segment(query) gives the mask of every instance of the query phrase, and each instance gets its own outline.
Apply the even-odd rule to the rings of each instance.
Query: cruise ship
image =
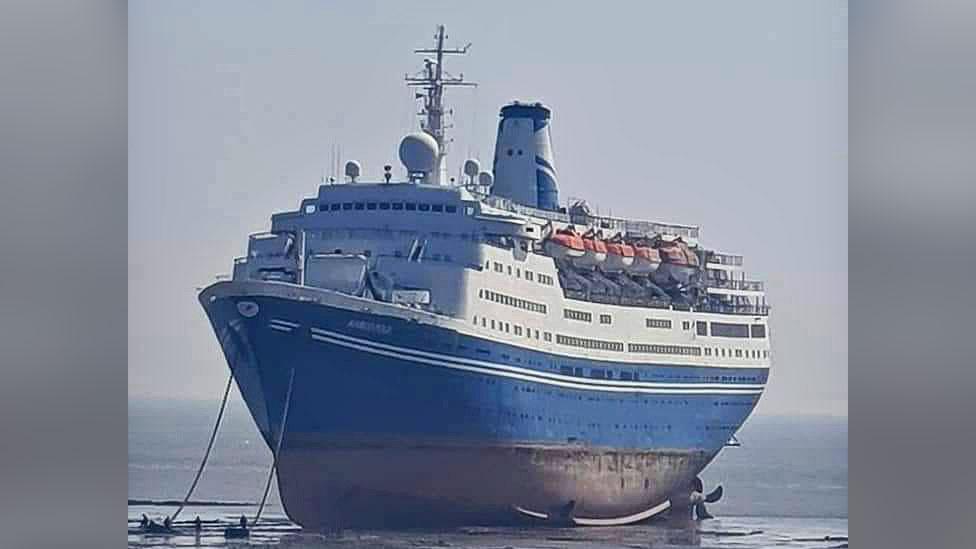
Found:
[[[369,180],[356,160],[346,162],[342,180],[323,181],[313,196],[296,197],[297,209],[272,214],[269,231],[249,236],[246,256],[233,260],[233,273],[204,289],[198,296],[249,411],[275,459],[280,498],[288,517],[308,530],[525,523],[609,526],[637,523],[666,513],[688,513],[719,495],[705,494],[698,475],[732,440],[763,394],[770,366],[769,312],[762,282],[746,279],[742,256],[706,248],[699,226],[598,215],[585,201],[561,203],[551,133],[552,109],[536,101],[502,105],[491,169],[470,158],[451,167],[459,176],[448,178],[445,89],[473,84],[444,70],[446,58],[466,53],[468,48],[447,48],[442,25],[432,47],[414,50],[425,57],[421,71],[405,78],[421,102],[419,130],[404,137],[399,146],[400,169],[387,164]],[[604,180],[602,191],[609,192],[616,182]]]

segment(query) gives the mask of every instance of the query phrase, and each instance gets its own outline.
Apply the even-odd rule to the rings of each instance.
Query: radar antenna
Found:
[[[423,99],[423,106],[418,115],[426,117],[421,123],[422,129],[436,140],[438,147],[438,153],[435,172],[435,183],[442,185],[446,183],[446,165],[445,161],[447,140],[445,136],[446,127],[444,121],[445,112],[442,101],[444,88],[450,86],[474,87],[476,83],[464,81],[463,73],[456,77],[443,70],[443,59],[446,54],[465,55],[471,45],[470,43],[459,49],[444,49],[444,42],[446,37],[444,25],[438,25],[435,37],[436,47],[431,49],[415,49],[413,53],[424,54],[436,54],[436,59],[424,58],[424,69],[412,76],[408,75],[404,78],[408,86],[423,88],[424,93],[416,92],[415,99]]]

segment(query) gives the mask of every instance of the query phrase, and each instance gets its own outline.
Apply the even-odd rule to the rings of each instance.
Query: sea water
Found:
[[[205,504],[186,507],[177,519],[178,536],[160,536],[139,534],[135,524],[143,513],[158,521],[176,509],[168,503],[182,500],[203,455],[220,402],[132,401],[129,406],[128,514],[130,547],[216,547],[231,546],[322,547],[456,547],[460,548],[597,547],[733,547],[746,549],[759,547],[822,548],[847,546],[847,418],[752,416],[737,435],[743,446],[726,448],[701,475],[707,492],[720,484],[725,488],[722,500],[707,507],[716,518],[679,527],[655,524],[615,528],[466,528],[437,531],[381,532],[346,532],[338,537],[305,534],[285,516],[273,484],[262,518],[248,541],[225,540],[222,530],[244,514],[252,521],[270,471],[271,453],[262,442],[239,396],[232,393],[211,457],[192,499]],[[199,535],[185,522],[198,517],[205,523]]]

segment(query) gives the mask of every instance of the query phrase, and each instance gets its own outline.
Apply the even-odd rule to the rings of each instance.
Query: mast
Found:
[[[442,68],[444,55],[454,54],[463,55],[467,53],[470,43],[459,49],[444,49],[444,41],[447,37],[444,25],[438,25],[435,37],[436,43],[433,49],[415,49],[413,53],[424,54],[436,54],[436,59],[424,58],[424,69],[412,76],[408,75],[404,78],[408,86],[422,88],[424,93],[416,92],[415,97],[423,100],[423,105],[418,115],[426,118],[421,121],[421,128],[436,140],[438,147],[438,155],[434,183],[442,185],[447,183],[446,156],[447,140],[445,130],[449,127],[444,124],[445,111],[442,100],[445,87],[452,86],[472,87],[478,84],[465,81],[462,73],[456,78]]]

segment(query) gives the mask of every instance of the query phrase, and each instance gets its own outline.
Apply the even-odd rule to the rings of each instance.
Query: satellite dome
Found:
[[[361,166],[359,162],[355,160],[348,160],[345,165],[345,175],[354,183],[361,174]]]
[[[493,176],[491,172],[483,171],[478,174],[478,181],[479,185],[486,187],[491,187],[493,183]]]
[[[423,132],[410,133],[402,139],[399,148],[399,158],[410,174],[428,174],[434,170],[439,152],[438,144],[432,136]]]
[[[472,179],[476,177],[480,171],[480,164],[477,159],[469,159],[464,162],[463,170],[464,174],[472,178]]]

